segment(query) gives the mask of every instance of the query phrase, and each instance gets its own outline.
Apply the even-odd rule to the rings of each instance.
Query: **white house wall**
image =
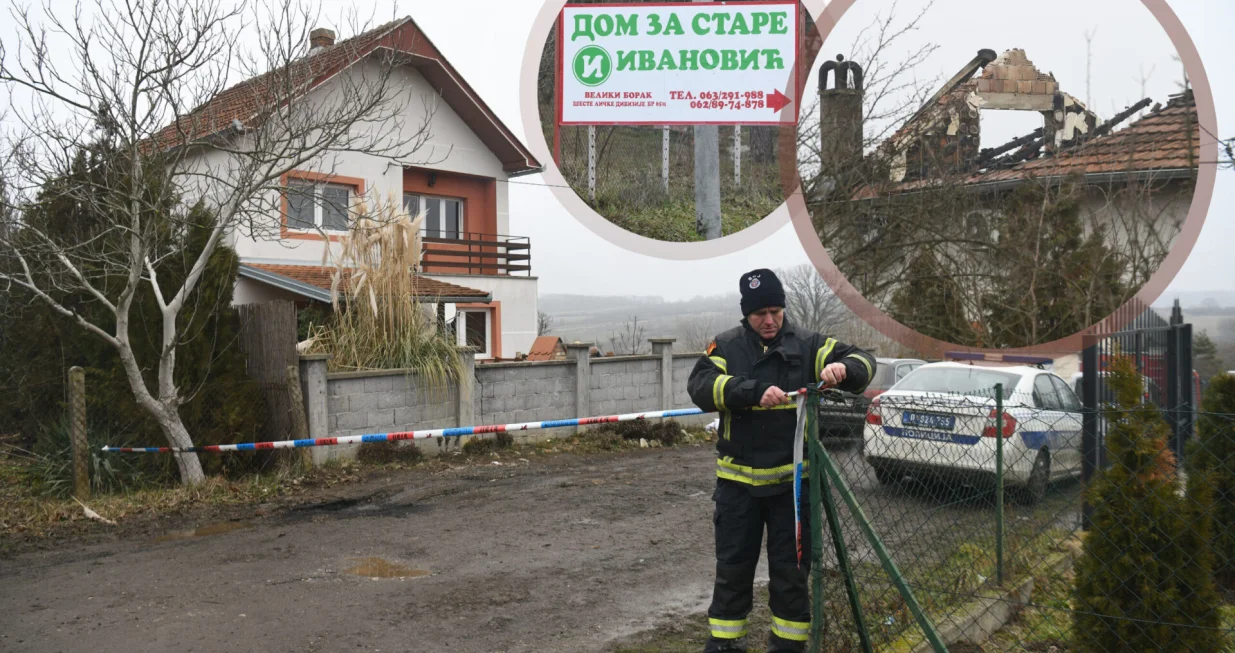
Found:
[[[367,201],[401,198],[403,187],[403,166],[414,166],[497,179],[496,198],[496,226],[499,233],[508,233],[509,214],[507,177],[499,160],[448,104],[438,96],[431,85],[411,66],[403,66],[392,73],[391,84],[405,89],[398,99],[404,106],[398,132],[404,143],[414,141],[427,113],[426,104],[436,107],[429,126],[431,134],[423,146],[407,160],[397,162],[387,157],[353,152],[340,152],[298,168],[302,170],[364,179]],[[280,240],[269,236],[276,233],[281,215],[273,209],[267,227],[267,237],[256,237],[240,232],[230,234],[229,243],[243,259],[263,261],[318,262],[322,260],[324,242],[319,240]],[[223,170],[228,162],[228,155],[218,151],[208,151],[185,163],[190,168]],[[328,105],[340,95],[343,81],[328,82],[308,95],[303,101]],[[378,75],[378,62],[367,62],[349,69],[342,74],[350,77],[349,83],[359,83],[357,75]],[[277,193],[271,193],[270,207],[279,207]],[[210,196],[208,190],[194,194]]]
[[[306,301],[303,296],[251,279],[238,276],[233,293],[233,304],[238,305],[276,301],[286,301],[299,302]]]
[[[425,277],[490,292],[493,300],[500,302],[501,318],[501,357],[512,358],[518,353],[528,353],[537,335],[537,277],[513,277],[478,275],[458,275],[434,274]]]

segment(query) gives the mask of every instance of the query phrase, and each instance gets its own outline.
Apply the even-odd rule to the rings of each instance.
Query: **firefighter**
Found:
[[[801,652],[806,646],[811,616],[808,595],[809,502],[802,501],[801,520],[802,551],[807,552],[799,565],[792,491],[796,405],[787,393],[817,382],[854,393],[863,392],[877,369],[874,357],[860,349],[795,326],[784,318],[785,293],[779,280],[771,270],[757,269],[740,277],[742,324],[715,337],[691,372],[687,387],[693,402],[704,411],[719,411],[717,479],[713,496],[716,557],[716,572],[713,599],[708,612],[711,635],[704,652],[745,651],[746,619],[752,607],[753,580],[766,527],[770,605],[773,621],[767,652]]]

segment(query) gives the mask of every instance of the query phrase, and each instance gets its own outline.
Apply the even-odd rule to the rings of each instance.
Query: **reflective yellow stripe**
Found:
[[[718,356],[710,356],[709,359],[723,372],[727,372],[727,362],[725,359]]]
[[[796,404],[789,404],[785,405],[779,405],[771,407],[754,406],[750,410],[796,410],[797,407]]]
[[[856,353],[852,353],[845,357],[847,358],[851,357],[860,360],[865,367],[867,371],[868,375],[868,381],[873,378],[873,371],[869,362],[866,357]]]
[[[815,367],[815,381],[819,380],[827,358],[838,342],[832,338],[828,338],[825,342],[824,346],[819,349],[816,356]]]
[[[772,468],[754,468],[733,463],[731,457],[717,458],[717,477],[754,486],[772,485],[793,482],[793,464]],[[803,460],[803,471],[809,469],[808,461]]]
[[[730,438],[731,430],[731,417],[732,413],[726,411],[724,414],[724,430],[723,437],[726,441]]]
[[[721,639],[736,639],[747,635],[746,620],[725,620],[709,618],[709,624],[712,636]]]
[[[734,377],[726,375],[718,375],[714,382],[713,389],[713,396],[714,404],[719,411],[725,411],[726,409],[724,402],[724,388],[728,381]]]
[[[798,622],[781,619],[774,616],[773,619],[772,633],[781,638],[793,641],[808,641],[810,622]]]

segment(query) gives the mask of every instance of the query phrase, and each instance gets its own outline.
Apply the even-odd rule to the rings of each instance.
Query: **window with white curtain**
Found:
[[[348,227],[348,213],[353,189],[348,185],[312,182],[299,180],[290,180],[287,185],[287,228],[295,230],[314,230],[319,228],[326,231],[346,231]]]
[[[413,218],[420,212],[425,212],[425,219],[422,225],[422,236],[436,238],[463,239],[465,228],[463,222],[463,200],[410,193],[405,193],[403,199],[405,208]]]

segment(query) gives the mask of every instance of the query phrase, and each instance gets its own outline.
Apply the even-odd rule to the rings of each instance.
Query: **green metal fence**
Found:
[[[863,423],[849,422],[849,442],[817,438],[822,426],[831,437],[838,432],[837,415],[820,412],[807,421],[812,529],[812,651],[998,652],[1235,651],[1235,455],[1235,380],[1213,384],[1198,415],[1198,436],[1179,458],[1172,452],[1171,431],[1157,406],[1141,397],[1133,374],[1132,393],[1103,405],[1105,465],[1085,488],[1080,481],[1083,408],[1057,397],[1010,393],[1003,385],[957,394],[884,395],[873,402]],[[1084,499],[1094,510],[1090,531],[1081,531]]]

